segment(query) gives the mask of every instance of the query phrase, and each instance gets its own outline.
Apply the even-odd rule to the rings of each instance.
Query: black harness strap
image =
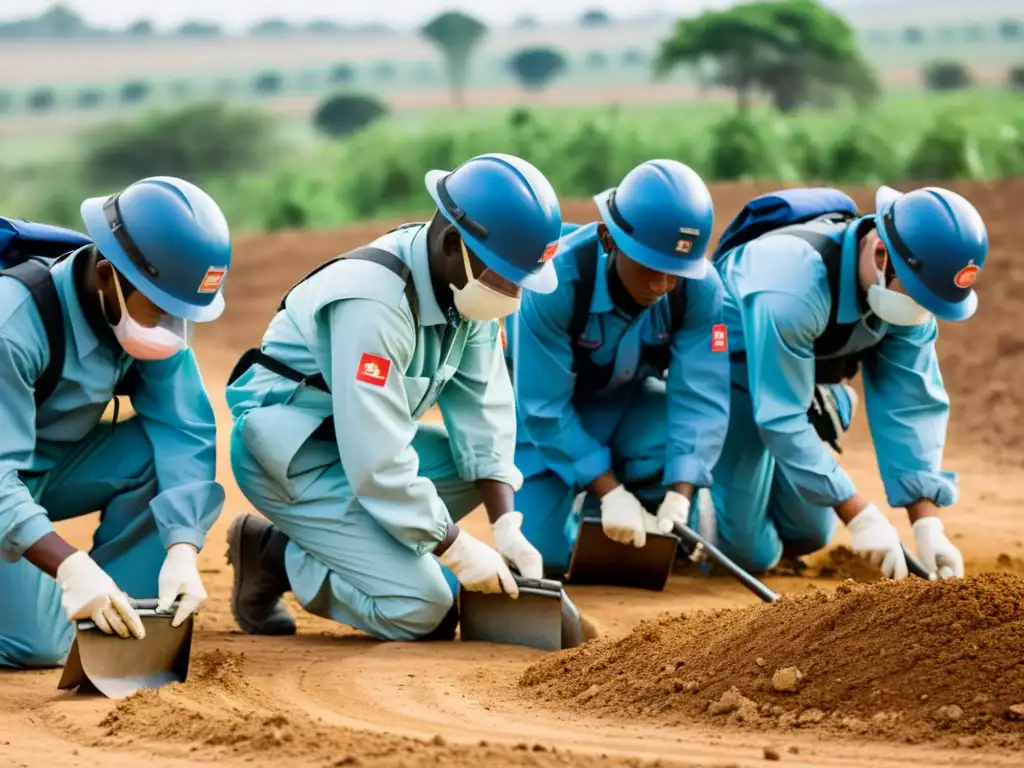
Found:
[[[574,297],[573,312],[568,331],[572,342],[574,361],[573,366],[577,376],[577,388],[596,391],[606,387],[614,370],[614,363],[599,366],[591,360],[592,347],[583,343],[583,338],[589,319],[599,260],[597,249],[588,249],[576,253],[578,277],[574,287]],[[653,345],[644,345],[641,351],[641,363],[647,363],[660,370],[667,368],[671,354],[670,350],[671,338],[683,325],[687,302],[686,279],[680,279],[668,298],[670,314],[670,338],[665,344]]]
[[[22,283],[30,293],[40,315],[50,352],[48,364],[35,383],[34,392],[35,401],[37,408],[52,394],[61,378],[65,359],[65,341],[63,313],[58,293],[48,267],[32,258],[2,271],[0,275],[11,277]]]
[[[405,281],[405,295],[412,310],[414,322],[418,324],[418,302],[411,270],[403,261],[393,254],[378,248],[364,247],[352,251],[324,262],[318,266],[291,287],[283,296],[278,306],[278,311],[284,310],[288,296],[299,285],[314,276],[327,267],[343,259],[368,261],[384,267]],[[305,374],[268,355],[258,348],[253,348],[244,353],[229,376],[228,385],[232,384],[252,366],[258,364],[278,375],[301,385],[309,386],[329,394],[330,390],[323,375],[319,373]]]

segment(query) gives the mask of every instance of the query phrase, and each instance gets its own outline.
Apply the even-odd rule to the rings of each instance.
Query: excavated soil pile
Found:
[[[235,757],[264,760],[278,758],[285,764],[315,764],[327,766],[373,766],[403,768],[444,765],[456,768],[477,768],[483,764],[540,768],[600,766],[608,768],[635,768],[652,765],[649,761],[562,752],[526,742],[515,746],[491,745],[484,742],[469,745],[449,743],[439,735],[428,741],[333,726],[300,711],[288,711],[246,680],[244,655],[215,651],[195,656],[187,683],[142,691],[118,703],[114,710],[99,724],[104,730],[98,746],[126,745],[139,738],[152,743],[152,752],[164,749],[173,754],[175,744],[188,745],[191,751],[203,750],[204,762]]]
[[[693,716],[758,728],[822,727],[877,737],[918,741],[950,736],[962,745],[1024,746],[1024,579],[1012,574],[984,574],[963,580],[931,583],[916,579],[861,585],[845,583],[832,592],[818,591],[784,597],[774,604],[645,621],[621,640],[594,642],[550,657],[528,668],[518,683],[533,697],[595,714],[679,720]]]

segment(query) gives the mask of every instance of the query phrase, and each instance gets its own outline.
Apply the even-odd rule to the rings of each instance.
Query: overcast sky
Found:
[[[215,21],[231,29],[244,29],[256,21],[272,17],[302,22],[322,18],[350,24],[379,21],[395,26],[413,26],[443,10],[456,9],[468,10],[492,23],[510,22],[519,16],[529,14],[546,21],[573,20],[588,8],[600,8],[613,15],[634,16],[657,12],[674,13],[691,12],[698,7],[730,4],[724,0],[479,0],[475,2],[434,0],[252,0],[76,0],[67,3],[95,25],[117,28],[141,18],[151,19],[159,28],[172,28],[187,18]],[[53,5],[55,0],[0,0],[0,20],[34,16]]]

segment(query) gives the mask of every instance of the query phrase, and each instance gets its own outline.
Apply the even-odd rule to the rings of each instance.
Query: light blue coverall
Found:
[[[402,279],[379,264],[341,259],[294,288],[264,335],[262,351],[298,371],[323,374],[331,394],[287,380],[256,364],[229,386],[226,399],[236,420],[231,441],[232,464],[239,486],[252,504],[290,538],[284,556],[293,594],[306,610],[388,640],[411,640],[431,633],[452,607],[456,586],[454,575],[431,555],[449,527],[483,502],[474,481],[491,478],[518,488],[523,478],[514,465],[515,408],[510,379],[502,356],[499,323],[447,319],[432,291],[425,224],[396,230],[370,244],[395,255],[411,268],[418,304],[418,323],[415,327]],[[356,380],[365,354],[375,356],[383,384]],[[310,439],[321,423],[333,414],[337,440]],[[436,401],[445,425],[416,422]]]
[[[784,543],[791,545],[793,554],[805,554],[825,547],[833,534],[837,519],[832,508],[854,495],[855,485],[807,419],[815,387],[814,342],[827,328],[832,301],[825,265],[819,254],[804,240],[786,235],[774,235],[753,241],[724,255],[718,266],[726,289],[725,314],[731,352],[745,351],[746,359],[733,362],[731,413],[728,433],[711,492],[716,511],[718,545],[740,565],[756,572],[774,567],[782,555]],[[936,355],[937,324],[933,318],[921,326],[891,326],[866,313],[860,302],[857,265],[859,239],[874,221],[872,215],[853,221],[845,230],[827,225],[809,225],[842,240],[837,323],[858,323],[845,346],[830,357],[841,356],[874,347],[862,363],[866,410],[888,503],[895,508],[922,499],[930,499],[940,506],[954,505],[957,495],[956,474],[941,470],[949,406]]]
[[[215,478],[215,420],[192,350],[185,350],[164,361],[138,361],[139,385],[131,403],[138,416],[115,426],[100,421],[118,379],[132,362],[114,342],[100,340],[86,319],[74,285],[73,257],[60,262],[51,270],[64,312],[66,351],[63,375],[54,393],[36,410],[32,385],[48,363],[49,350],[42,322],[27,289],[13,278],[0,278],[0,584],[0,667],[42,668],[62,665],[69,649],[74,630],[63,614],[60,585],[21,556],[53,528],[52,523],[102,511],[101,522],[94,534],[91,556],[132,599],[157,598],[157,578],[169,546],[187,542],[201,548],[223,505],[225,492]]]
[[[672,483],[691,483],[699,488],[710,486],[712,469],[720,454],[728,425],[729,361],[727,353],[711,351],[712,326],[722,323],[723,288],[717,273],[709,269],[706,279],[688,281],[686,311],[681,329],[670,339],[670,310],[667,296],[631,319],[613,305],[607,282],[607,257],[599,243],[596,222],[580,227],[564,225],[560,253],[555,260],[560,285],[553,294],[525,294],[521,308],[508,325],[508,353],[512,359],[519,422],[515,462],[526,478],[514,501],[524,516],[523,534],[541,553],[548,571],[566,571],[578,528],[578,518],[572,514],[574,496],[600,475],[610,470],[645,504],[658,504]],[[590,358],[600,366],[615,361],[612,377],[602,392],[578,392],[569,327],[573,313],[578,254],[587,248],[600,251],[585,337],[596,344]],[[671,359],[666,380],[648,365],[639,365],[641,344],[670,345]],[[588,494],[582,512],[587,518],[597,516],[598,501]]]

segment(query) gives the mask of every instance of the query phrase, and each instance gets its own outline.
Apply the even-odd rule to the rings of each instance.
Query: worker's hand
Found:
[[[541,554],[525,537],[521,531],[523,517],[521,513],[517,511],[504,513],[492,526],[497,551],[507,560],[516,566],[521,576],[530,579],[541,579],[543,575],[543,560]]]
[[[56,579],[62,590],[62,607],[69,622],[91,619],[101,631],[107,634],[116,634],[123,638],[134,637],[140,639],[145,638],[145,630],[141,619],[130,603],[126,594],[120,590],[111,578],[86,552],[76,551],[63,561],[56,571]]]
[[[621,484],[601,497],[601,517],[602,529],[607,537],[622,544],[630,544],[641,549],[646,543],[646,528],[643,514],[645,511],[639,500]]]
[[[941,519],[937,517],[924,517],[917,520],[912,526],[915,538],[917,552],[926,570],[931,574],[936,574],[942,579],[964,576],[964,562],[961,554],[944,533],[944,527]]]
[[[196,611],[205,603],[207,596],[198,568],[197,558],[199,553],[192,545],[185,543],[177,543],[169,548],[158,578],[158,601],[157,610],[161,612],[169,611],[174,601],[180,596],[181,600],[171,623],[172,627],[180,626],[190,614]]]
[[[881,569],[884,576],[898,580],[908,578],[908,569],[897,530],[875,504],[870,504],[847,523],[852,539],[852,548],[855,553],[868,559],[872,564]]]
[[[495,550],[473,537],[464,530],[459,529],[459,533],[445,552],[438,556],[441,562],[452,570],[460,584],[469,591],[499,594],[503,592],[514,598],[518,598],[519,592],[518,587],[508,566],[502,556]]]
[[[657,522],[659,531],[666,534],[672,532],[675,525],[687,526],[689,522],[690,500],[682,494],[670,490],[666,494],[657,512]]]

